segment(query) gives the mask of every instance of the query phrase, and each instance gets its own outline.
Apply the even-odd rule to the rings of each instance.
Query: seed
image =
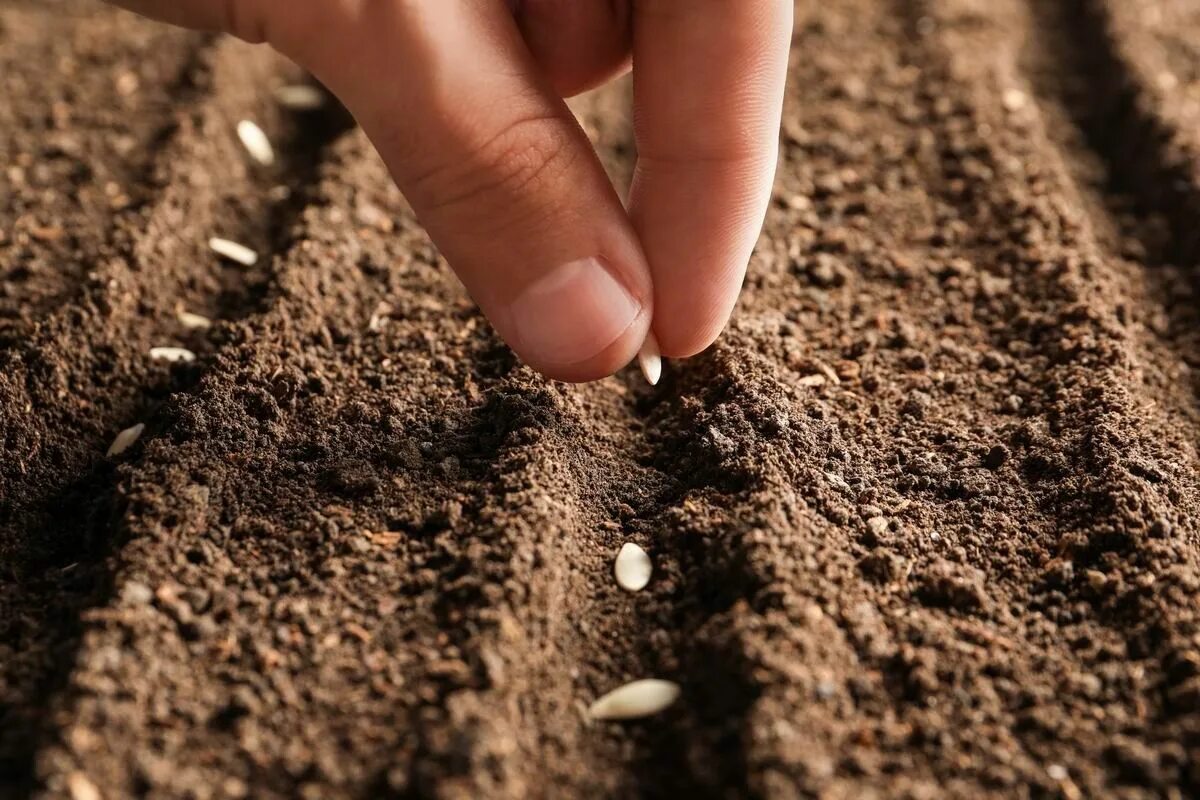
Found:
[[[144,431],[145,427],[145,423],[139,423],[120,432],[113,441],[107,451],[106,456],[111,457],[120,455],[138,441]]]
[[[230,240],[212,236],[209,240],[209,246],[212,251],[225,258],[248,267],[254,265],[258,259],[258,254],[253,250],[239,243]]]
[[[237,135],[252,159],[265,166],[271,166],[275,161],[275,154],[269,139],[260,127],[252,121],[242,119],[237,126]]]
[[[185,363],[189,363],[194,361],[196,357],[194,353],[188,349],[177,347],[153,347],[150,351],[150,357],[154,360],[161,360],[173,363],[181,362]]]
[[[651,386],[657,385],[661,377],[662,367],[661,351],[655,337],[651,331],[647,336],[638,355],[638,363],[643,375]]]
[[[649,582],[652,572],[652,562],[647,553],[638,545],[627,541],[621,548],[615,561],[614,571],[617,582],[624,589],[633,592],[643,589]]]
[[[101,800],[101,795],[99,789],[83,772],[75,771],[68,775],[66,782],[71,800]]]
[[[324,92],[315,86],[303,84],[279,86],[273,93],[278,104],[292,111],[306,112],[318,110],[325,105],[326,99]]]
[[[212,326],[212,322],[209,318],[202,315],[186,311],[179,311],[177,317],[182,326],[190,330],[206,330]]]
[[[1002,98],[1002,103],[1006,110],[1013,112],[1018,111],[1026,105],[1028,98],[1026,94],[1020,90],[1015,88],[1011,88],[1004,91]]]
[[[631,682],[604,695],[593,702],[588,711],[590,717],[597,720],[625,720],[636,719],[659,713],[674,703],[680,694],[680,687],[674,682],[658,679],[644,679]]]

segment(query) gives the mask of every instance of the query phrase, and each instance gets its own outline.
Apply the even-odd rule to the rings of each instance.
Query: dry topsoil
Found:
[[[631,372],[580,388],[547,382],[517,362],[465,298],[361,134],[331,109],[308,114],[279,108],[271,90],[304,77],[268,50],[160,27],[89,2],[2,0],[0,14],[0,795],[44,797],[710,796],[715,797],[1181,797],[1200,793],[1200,401],[1200,246],[1200,8],[1186,0],[806,0],[800,2],[776,196],[731,328],[707,354],[669,367],[653,390]],[[677,680],[682,697],[662,715],[632,723],[589,723],[584,710],[598,694],[643,676]],[[634,157],[625,84],[575,103],[618,182]],[[615,585],[611,560],[626,540],[644,546],[656,568],[648,589],[633,595]],[[233,131],[242,118],[262,124],[281,157],[271,169],[250,162]],[[249,269],[217,258],[206,246],[211,235],[243,242],[264,255]],[[138,422],[147,429],[125,454],[104,456],[115,435]],[[159,345],[193,349],[194,363],[151,361]],[[215,319],[208,331],[180,324],[180,310]]]

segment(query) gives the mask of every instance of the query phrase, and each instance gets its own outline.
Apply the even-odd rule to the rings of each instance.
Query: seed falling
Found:
[[[269,166],[275,163],[275,154],[269,139],[261,128],[254,122],[247,120],[241,120],[237,126],[237,135],[252,159],[265,166]]]
[[[225,258],[248,267],[257,263],[258,255],[255,251],[244,245],[230,240],[212,236],[209,240],[209,246],[212,251]]]
[[[652,572],[652,563],[650,558],[643,548],[634,543],[627,542],[621,548],[615,561],[614,571],[617,582],[623,589],[633,592],[640,591],[649,583]]]
[[[661,377],[662,369],[661,351],[655,337],[651,331],[647,336],[638,355],[639,366],[647,382],[652,386],[657,385]]]
[[[108,449],[106,455],[109,457],[117,456],[123,453],[138,441],[144,431],[145,427],[145,423],[140,423],[122,431],[117,435]]]
[[[209,318],[202,315],[186,311],[179,311],[177,317],[181,325],[188,330],[204,330],[208,329],[212,326],[212,322]]]
[[[193,362],[196,358],[195,354],[191,351],[187,349],[178,347],[153,347],[150,351],[150,357],[154,360],[160,360],[172,363],[176,363],[180,362],[187,363]]]
[[[597,720],[629,720],[643,718],[663,711],[676,701],[680,693],[680,688],[675,682],[659,679],[640,679],[622,686],[604,695],[593,702],[588,711],[590,717]]]
[[[305,84],[279,86],[275,91],[274,95],[277,103],[288,110],[300,112],[308,112],[321,109],[326,104],[326,96],[320,89],[314,86]]]

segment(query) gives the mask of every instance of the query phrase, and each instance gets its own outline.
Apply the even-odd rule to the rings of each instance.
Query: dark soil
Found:
[[[656,389],[631,372],[581,388],[549,383],[518,363],[465,298],[361,134],[328,113],[296,116],[274,107],[271,88],[303,77],[267,50],[165,29],[89,2],[2,0],[0,13],[0,442],[0,795],[74,797],[627,797],[1180,797],[1200,794],[1200,375],[1200,247],[1200,9],[1183,0],[852,0],[800,3],[776,201],[729,332],[705,355],[671,365]],[[589,723],[583,711],[595,696],[633,678],[676,679],[682,699],[663,715],[633,724]],[[619,182],[634,159],[624,83],[574,104]],[[655,560],[652,584],[633,596],[615,586],[611,559],[631,539]],[[249,163],[232,130],[242,118],[259,120],[284,158],[270,171]],[[267,255],[251,270],[218,261],[204,245],[212,234],[243,241]],[[120,458],[103,457],[114,435],[137,421],[148,424],[142,440]],[[195,364],[168,366],[147,357],[160,344],[195,349]],[[182,329],[181,308],[219,320],[209,332]]]

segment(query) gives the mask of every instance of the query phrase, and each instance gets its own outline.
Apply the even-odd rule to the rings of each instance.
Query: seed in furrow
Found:
[[[160,360],[172,363],[188,363],[193,362],[196,358],[195,354],[191,351],[187,349],[178,347],[153,347],[150,351],[150,357],[154,360]]]
[[[288,110],[300,112],[309,112],[318,110],[325,106],[326,100],[325,94],[321,90],[314,86],[303,84],[279,86],[275,91],[274,95],[277,103]]]
[[[648,333],[646,338],[638,355],[638,363],[644,377],[651,386],[657,385],[661,377],[662,369],[662,361],[660,348],[653,333]]]
[[[255,251],[239,243],[218,237],[211,237],[209,241],[209,246],[212,251],[225,258],[248,267],[257,263],[258,255]]]
[[[614,564],[614,571],[617,582],[622,588],[632,592],[640,591],[649,583],[652,572],[652,563],[650,558],[643,548],[634,543],[628,542],[621,547]]]
[[[622,686],[600,697],[589,707],[588,714],[594,720],[629,720],[643,718],[663,711],[676,701],[680,693],[680,687],[675,682],[659,679],[640,679]]]
[[[272,146],[264,131],[254,122],[247,120],[241,120],[237,126],[237,135],[252,159],[264,166],[272,166],[275,161],[275,154]]]
[[[108,449],[106,455],[108,457],[118,456],[127,450],[138,441],[144,431],[145,427],[145,423],[139,423],[120,432],[115,438]]]
[[[212,326],[212,322],[209,318],[202,315],[186,311],[179,311],[177,317],[181,325],[188,330],[207,330]]]

